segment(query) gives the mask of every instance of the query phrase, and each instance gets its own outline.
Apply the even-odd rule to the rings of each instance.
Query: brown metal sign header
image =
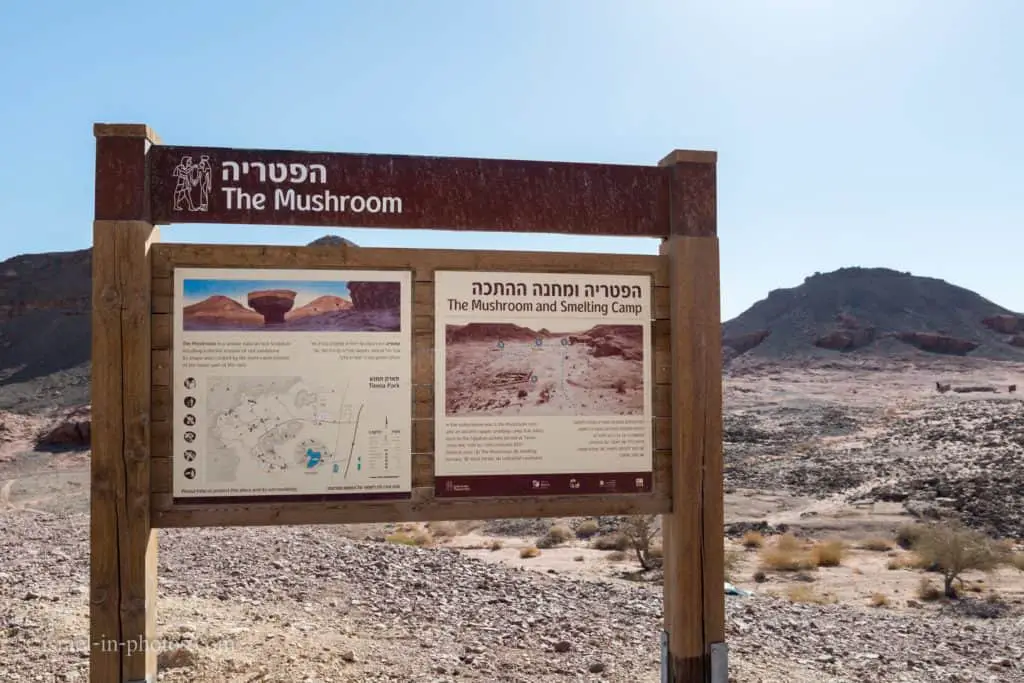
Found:
[[[212,223],[413,228],[661,237],[669,234],[670,169],[661,167],[438,157],[394,156],[156,145],[147,153],[152,221],[156,223]]]

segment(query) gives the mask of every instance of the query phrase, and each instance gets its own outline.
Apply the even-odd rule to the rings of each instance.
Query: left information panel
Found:
[[[411,354],[411,273],[405,271],[235,269],[176,268],[174,282],[173,496],[179,503],[268,502],[304,500],[407,498],[411,492],[412,359]]]

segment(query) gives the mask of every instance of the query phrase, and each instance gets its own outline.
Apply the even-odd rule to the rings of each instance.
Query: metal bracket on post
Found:
[[[724,642],[710,644],[710,655],[711,683],[728,683],[729,679],[728,668],[728,644]]]
[[[661,683],[669,683],[669,636],[667,630],[662,630],[661,635]]]

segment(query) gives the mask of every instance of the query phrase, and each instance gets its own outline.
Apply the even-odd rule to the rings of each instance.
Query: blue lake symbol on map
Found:
[[[306,450],[307,465],[306,463],[307,468],[313,468],[320,464],[322,459],[322,455],[320,451],[310,448]]]

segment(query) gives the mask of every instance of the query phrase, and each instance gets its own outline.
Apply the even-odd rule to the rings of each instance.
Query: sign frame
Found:
[[[668,681],[705,683],[724,636],[724,576],[721,355],[715,152],[674,150],[655,167],[488,159],[337,154],[163,145],[148,125],[95,123],[96,163],[92,299],[92,434],[90,586],[90,680],[96,683],[124,683],[156,679],[156,650],[144,646],[156,640],[157,529],[161,527],[308,524],[652,513],[663,516]],[[433,273],[438,270],[646,273],[654,277],[652,336],[662,335],[653,375],[663,372],[669,381],[654,385],[652,404],[664,406],[665,415],[652,431],[668,448],[653,453],[653,492],[636,494],[441,499],[427,483],[433,479],[433,460],[414,451],[411,500],[176,504],[169,492],[173,443],[171,426],[174,268],[232,268],[408,270],[413,272],[413,438],[433,443],[432,427],[417,427],[416,406],[433,397]],[[282,247],[159,243],[159,224],[218,223],[443,229],[656,237],[663,241],[657,256],[357,248],[348,246]],[[265,211],[255,200],[230,212],[224,204],[224,160],[239,163],[238,191],[253,195],[304,175],[291,164],[305,164],[307,181],[315,164],[323,164],[326,190],[353,196],[401,197],[401,212],[348,211],[325,195],[322,210]],[[257,170],[243,179],[241,164]],[[354,206],[369,209],[369,198]]]

